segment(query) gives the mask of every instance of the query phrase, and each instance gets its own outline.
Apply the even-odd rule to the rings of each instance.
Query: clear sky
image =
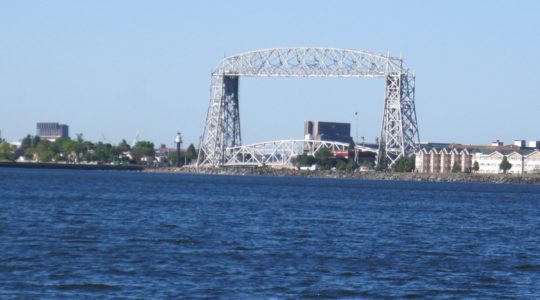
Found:
[[[71,137],[82,132],[86,139],[116,143],[123,138],[131,142],[138,133],[140,139],[172,145],[177,130],[182,132],[187,143],[197,143],[203,129],[209,97],[210,72],[225,55],[265,48],[292,46],[314,46],[348,48],[402,55],[408,65],[417,71],[416,102],[421,141],[488,143],[498,138],[510,143],[513,139],[540,139],[539,121],[540,101],[540,1],[194,1],[52,1],[0,1],[0,129],[5,140],[16,141],[28,133],[35,134],[36,121],[56,121],[69,124]],[[379,135],[383,108],[384,84],[383,79],[346,79],[242,78],[240,85],[240,109],[244,143],[283,138],[302,138],[304,119],[352,122],[354,136],[356,129],[355,111],[359,112],[358,133],[370,141]]]

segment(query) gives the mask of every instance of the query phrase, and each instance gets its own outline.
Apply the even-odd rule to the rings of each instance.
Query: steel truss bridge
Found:
[[[332,153],[349,152],[349,144],[345,143],[314,140],[279,140],[275,141],[271,141],[239,146],[231,148],[227,148],[227,152],[230,153],[223,165],[226,166],[263,166],[261,165],[276,166],[291,165],[293,159],[299,155],[305,154],[314,156],[322,149],[327,149]],[[370,152],[377,153],[378,149],[357,145],[353,150],[359,152]]]
[[[284,48],[266,49],[243,53],[224,58],[211,75],[210,98],[204,132],[199,147],[198,166],[215,167],[241,163],[238,151],[245,151],[258,147],[242,147],[239,108],[239,78],[243,76],[256,77],[353,77],[370,78],[377,77],[384,78],[386,83],[382,124],[378,148],[378,163],[386,163],[391,166],[402,156],[408,156],[416,150],[419,137],[415,106],[415,75],[405,64],[402,59],[381,54],[364,51],[330,48]],[[277,141],[276,144],[264,143],[255,145],[274,145],[276,153],[282,147]],[[253,162],[242,161],[247,165]]]

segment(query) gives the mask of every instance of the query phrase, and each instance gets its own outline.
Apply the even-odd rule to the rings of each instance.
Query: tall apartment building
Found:
[[[304,133],[305,139],[309,139],[327,141],[349,143],[352,139],[350,133],[351,127],[349,123],[325,122],[319,121],[305,121],[304,126]]]
[[[36,127],[37,129],[37,135],[42,139],[52,140],[53,141],[60,138],[65,138],[69,137],[69,127],[68,125],[52,122],[38,122]]]

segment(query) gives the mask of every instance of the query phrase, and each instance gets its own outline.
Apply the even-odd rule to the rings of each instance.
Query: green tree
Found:
[[[34,153],[36,154],[39,161],[44,162],[48,162],[55,161],[55,158],[60,154],[60,150],[59,146],[55,143],[48,140],[40,140],[37,144],[34,149]]]
[[[325,170],[329,170],[330,169],[334,166],[331,158],[332,154],[329,149],[325,148],[321,148],[316,154],[315,157],[317,161],[320,165],[321,169]]]
[[[191,158],[188,156],[191,155],[187,152],[182,152],[181,150],[178,159],[179,157],[179,166],[185,165],[184,164],[184,162],[189,163],[191,162]],[[176,166],[177,154],[176,150],[174,151],[169,152],[168,156],[168,160],[171,165]]]
[[[147,156],[154,156],[155,152],[154,145],[152,142],[146,141],[140,141],[136,143],[132,149],[132,153],[134,157],[135,160],[139,161],[142,157]]]
[[[23,138],[21,142],[21,146],[17,150],[16,155],[19,156],[23,156],[27,159],[33,159],[34,154],[38,151],[36,151],[37,146],[41,140],[38,136],[31,136],[29,133],[27,136]]]
[[[76,148],[76,142],[68,138],[69,139],[63,139],[61,142],[62,153],[67,161],[72,162],[74,161],[77,155]]]
[[[388,170],[389,169],[388,166],[387,162],[383,160],[384,161],[381,161],[376,165],[375,170],[377,171],[384,172]]]
[[[354,152],[355,147],[356,145],[353,139],[351,138],[350,142],[349,143],[349,147],[348,145],[349,152]]]
[[[398,172],[412,172],[415,168],[415,157],[414,155],[409,157],[402,156],[397,159],[392,167],[393,171]]]
[[[347,170],[347,161],[343,160],[339,159],[341,160],[337,160],[336,167],[337,170]]]
[[[473,168],[472,168],[475,172],[479,171],[480,167],[478,162],[476,161],[474,161],[473,166]]]
[[[120,150],[120,154],[121,153],[132,150],[131,149],[131,146],[129,145],[125,139],[122,139],[122,140],[117,146],[119,152]]]
[[[190,144],[187,149],[186,152],[186,154],[187,162],[190,163],[195,159],[197,158],[197,152],[194,145],[192,144]]]
[[[508,160],[506,156],[504,156],[499,166],[500,170],[501,170],[506,174],[508,170],[510,170],[512,167],[512,165]]]
[[[41,162],[52,162],[56,154],[51,150],[49,149],[44,149],[46,150],[42,150],[37,153],[38,155],[38,160]]]
[[[296,157],[295,162],[296,165],[301,167],[308,166],[312,166],[312,165],[317,163],[318,162],[316,158],[310,155],[304,154],[303,154]]]
[[[347,163],[346,170],[348,171],[352,171],[358,168],[358,165],[354,160],[350,159]]]
[[[107,144],[101,143],[103,142],[98,142],[95,146],[93,157],[94,160],[100,163],[108,163],[112,161],[113,159],[112,145],[107,143]]]
[[[461,165],[457,164],[459,163],[454,163],[454,165],[452,167],[452,173],[457,173],[461,172]]]
[[[348,171],[352,171],[359,167],[358,166],[358,165],[354,160],[350,159],[351,160],[338,159],[336,163],[336,169],[341,170]]]
[[[17,158],[15,150],[15,147],[4,141],[3,140],[0,144],[0,161],[2,160],[6,160],[13,161]]]
[[[360,165],[367,168],[372,169],[374,169],[375,165],[373,161],[366,159],[365,159],[361,161]]]

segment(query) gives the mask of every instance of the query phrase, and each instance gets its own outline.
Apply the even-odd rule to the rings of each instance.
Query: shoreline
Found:
[[[202,168],[198,169],[193,167],[167,167],[165,168],[144,168],[142,172],[149,173],[170,173],[187,174],[220,175],[255,176],[271,176],[282,177],[286,176],[295,177],[322,178],[345,179],[372,180],[391,180],[408,181],[431,182],[483,183],[508,184],[540,184],[540,174],[484,174],[462,173],[440,173],[436,174],[428,173],[410,173],[388,172],[363,172],[331,170],[305,171],[290,169],[256,168]]]
[[[218,175],[255,176],[296,177],[342,179],[371,180],[396,181],[439,182],[474,183],[517,184],[540,184],[540,174],[485,174],[463,173],[410,173],[388,172],[365,172],[330,170],[304,171],[293,169],[284,169],[253,167],[206,168],[184,167],[154,167],[135,165],[128,166],[116,165],[67,164],[51,163],[28,163],[0,162],[0,168],[21,168],[54,169],[93,170],[126,171],[134,171],[146,173],[181,174]]]
[[[63,169],[86,170],[101,170],[124,171],[143,171],[145,167],[134,165],[110,165],[88,164],[75,164],[53,163],[43,163],[27,162],[23,163],[11,162],[0,162],[0,168],[23,168],[46,169]]]

